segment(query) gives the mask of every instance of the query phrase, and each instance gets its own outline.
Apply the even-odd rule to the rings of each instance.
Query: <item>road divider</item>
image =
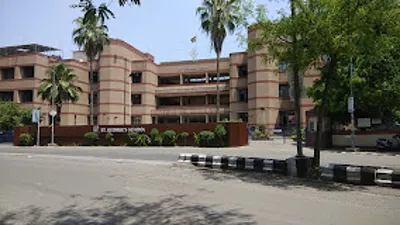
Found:
[[[179,155],[178,162],[194,164],[194,166],[210,168],[228,169],[249,171],[268,172],[299,177],[307,177],[308,170],[311,166],[313,158],[299,158],[293,157],[285,160],[271,159],[252,157],[230,156],[215,156],[200,154],[184,153]],[[366,166],[343,164],[331,164],[333,163],[321,166],[321,170],[320,179],[322,180],[361,185],[375,185],[388,186],[398,188],[400,187],[400,170],[381,167]]]

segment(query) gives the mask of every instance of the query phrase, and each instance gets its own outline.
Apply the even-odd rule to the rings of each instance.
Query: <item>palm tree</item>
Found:
[[[110,43],[109,35],[107,34],[108,30],[107,26],[102,23],[99,17],[90,17],[90,19],[85,22],[83,17],[79,17],[74,21],[78,24],[77,28],[73,30],[73,37],[74,41],[85,53],[88,59],[90,66],[90,125],[94,125],[93,122],[93,75],[93,63],[95,59],[103,50],[104,46]]]
[[[196,14],[200,14],[201,26],[202,30],[208,35],[210,35],[211,45],[215,52],[217,56],[217,103],[216,108],[217,118],[217,122],[221,121],[220,120],[219,110],[220,106],[219,79],[220,75],[219,66],[220,57],[224,41],[228,33],[233,34],[239,22],[239,0],[203,0],[202,5],[197,8]]]
[[[77,92],[82,92],[82,89],[78,86],[73,83],[79,77],[73,73],[73,70],[67,67],[63,62],[59,64],[53,64],[47,71],[48,78],[42,79],[41,84],[38,91],[38,95],[43,101],[47,101],[51,102],[52,98],[53,89],[52,82],[52,76],[54,76],[54,85],[55,83],[54,92],[54,102],[56,106],[57,114],[56,121],[58,125],[61,117],[61,109],[64,102],[74,102],[78,101],[79,97],[79,93]]]
[[[107,4],[104,3],[100,4],[98,8],[96,8],[92,1],[93,0],[80,0],[79,4],[74,4],[69,7],[76,8],[80,8],[84,14],[83,18],[85,24],[88,20],[89,21],[95,17],[99,17],[100,20],[103,25],[105,21],[105,20],[111,18],[109,17],[115,18],[113,12],[107,7],[114,1],[112,0]],[[140,5],[140,0],[118,0],[119,5],[123,7],[124,6],[128,4],[131,4]]]

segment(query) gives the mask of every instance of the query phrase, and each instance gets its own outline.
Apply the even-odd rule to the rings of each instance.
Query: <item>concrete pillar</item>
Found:
[[[205,76],[206,82],[204,83],[209,83],[209,75],[206,71]]]
[[[17,90],[15,90],[13,94],[14,102],[19,103],[20,103],[19,95],[19,91]]]
[[[209,104],[208,97],[210,96],[206,95],[205,98],[205,105],[208,105]]]
[[[180,74],[180,83],[182,86],[183,82],[183,74]]]
[[[180,115],[180,124],[183,124],[183,117],[184,116]]]
[[[18,66],[16,66],[14,70],[14,79],[22,79],[21,68]]]
[[[183,106],[183,98],[184,97],[180,96],[180,106]]]
[[[205,119],[206,123],[209,123],[209,115],[205,115]]]

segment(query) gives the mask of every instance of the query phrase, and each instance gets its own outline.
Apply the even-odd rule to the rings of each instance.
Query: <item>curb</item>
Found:
[[[199,154],[192,154],[184,153],[179,155],[178,162],[189,163],[195,166],[201,167],[227,169],[246,170],[264,172],[269,172],[305,178],[307,175],[307,171],[312,162],[313,158],[296,158],[294,157],[283,160],[269,159],[253,157],[227,156],[215,156]],[[395,188],[400,188],[400,170],[381,167],[365,166],[342,164],[331,164],[321,166],[321,172],[320,179],[322,180],[361,185],[372,185],[387,186]]]

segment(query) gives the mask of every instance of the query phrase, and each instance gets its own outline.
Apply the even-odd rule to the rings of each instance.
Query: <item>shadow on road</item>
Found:
[[[125,197],[106,194],[100,197],[92,199],[83,206],[75,204],[66,207],[56,212],[48,212],[46,209],[34,206],[30,206],[17,211],[7,213],[0,217],[0,225],[17,224],[42,225],[46,224],[53,225],[108,225],[127,224],[132,225],[155,224],[169,224],[173,225],[188,224],[210,224],[214,225],[225,224],[242,224],[247,225],[256,224],[252,216],[247,214],[242,213],[237,210],[225,211],[216,210],[216,205],[207,206],[199,204],[191,204],[184,200],[185,196],[174,196],[163,199],[157,202],[133,204]]]
[[[306,187],[318,190],[327,191],[356,191],[365,190],[366,188],[362,186],[353,185],[338,183],[321,181],[317,180],[309,180],[268,173],[263,172],[243,171],[226,170],[210,169],[199,168],[195,170],[197,171],[206,179],[218,181],[235,180],[239,180],[243,182],[256,183],[267,186],[277,187],[283,189],[291,189],[299,187]]]

